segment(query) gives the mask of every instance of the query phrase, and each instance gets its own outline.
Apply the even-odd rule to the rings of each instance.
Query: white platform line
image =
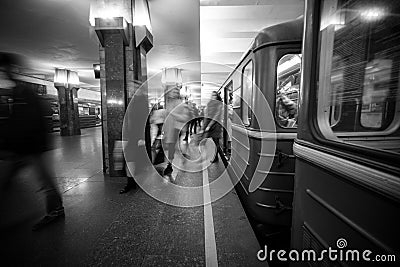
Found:
[[[206,267],[217,267],[218,263],[216,245],[214,227],[213,216],[211,202],[211,198],[209,184],[208,171],[205,167],[202,172],[203,174],[203,197],[204,203],[209,203],[204,205],[204,222],[205,244],[205,251]],[[208,160],[203,156],[202,159],[203,165]]]

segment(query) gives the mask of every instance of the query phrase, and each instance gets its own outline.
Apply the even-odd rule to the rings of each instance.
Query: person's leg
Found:
[[[194,118],[191,122],[191,132],[192,134],[196,134],[197,130],[196,131],[197,123],[197,118]]]
[[[169,143],[167,144],[168,148],[168,163],[166,169],[164,171],[164,175],[169,176],[172,174],[173,170],[172,166],[172,162],[174,158],[175,150],[175,143]]]
[[[197,134],[197,123],[198,119],[197,118],[193,120],[193,126],[192,133]]]
[[[229,141],[228,140],[227,154],[229,160],[231,156],[231,143],[233,142]]]
[[[190,127],[186,126],[186,131],[184,139],[182,140],[187,141],[188,141],[189,133],[189,128]]]
[[[59,208],[63,208],[61,195],[53,179],[53,174],[52,176],[51,171],[48,166],[50,165],[46,163],[43,153],[39,155],[35,155],[33,159],[33,163],[37,170],[39,184],[41,188],[41,191],[45,194],[46,198],[46,208],[47,214]]]
[[[157,124],[158,129],[157,133],[157,137],[161,135],[162,135],[162,133],[163,123],[159,123],[161,124]]]
[[[218,154],[220,154],[222,158],[223,153],[219,143],[219,138],[214,138],[213,136],[212,140],[213,140],[216,147],[216,151],[214,159],[210,162],[214,163],[218,161]]]
[[[168,176],[171,182],[174,182],[172,178],[172,171],[173,173],[172,163],[174,159],[175,151],[176,146],[180,139],[179,138],[179,131],[180,130],[176,129],[174,131],[174,136],[175,142],[173,143],[168,143],[168,163],[166,168],[164,171],[164,175]]]
[[[32,155],[32,162],[37,170],[38,179],[40,190],[45,194],[46,210],[47,214],[36,224],[34,225],[33,230],[37,230],[46,225],[54,221],[59,218],[65,217],[63,204],[61,195],[54,181],[52,176],[51,171],[48,167],[49,165],[46,161],[43,154]]]
[[[123,189],[121,189],[119,193],[122,194],[126,193],[133,189],[136,189],[137,187],[136,181],[134,179],[132,174],[129,169],[127,165],[126,164],[127,181],[127,183]],[[135,167],[137,166],[131,165]]]

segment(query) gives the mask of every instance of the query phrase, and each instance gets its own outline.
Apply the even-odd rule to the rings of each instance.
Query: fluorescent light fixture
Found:
[[[175,68],[164,68],[162,71],[161,83],[165,86],[166,85],[181,85],[182,83],[182,74],[181,69]]]
[[[115,17],[123,17],[128,23],[132,23],[132,8],[131,1],[111,0],[91,0],[90,3],[89,21],[91,26],[95,27],[95,18],[111,19]]]
[[[68,85],[71,87],[79,87],[79,82],[80,84],[78,73],[74,71],[68,71]]]
[[[55,70],[54,81],[54,85],[56,86],[60,86],[76,88],[79,87],[80,82],[79,79],[78,73],[74,71],[72,71],[65,69],[60,69],[56,68]]]
[[[66,69],[60,69],[56,68],[55,71],[54,80],[54,84],[60,85],[63,86],[67,86],[68,82],[68,70]]]
[[[133,26],[146,26],[148,30],[152,33],[151,21],[149,8],[148,1],[146,0],[135,0],[133,23],[132,21]]]
[[[373,7],[362,10],[360,14],[363,19],[370,21],[378,20],[385,16],[385,12],[383,8],[376,7]]]

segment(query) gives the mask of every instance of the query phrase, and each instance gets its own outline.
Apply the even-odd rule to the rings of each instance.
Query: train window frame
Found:
[[[330,124],[330,119],[331,115],[327,108],[330,108],[329,104],[332,88],[331,84],[332,72],[331,70],[327,71],[325,68],[332,68],[333,41],[336,35],[325,36],[326,39],[331,38],[332,49],[323,44],[324,34],[326,20],[327,14],[324,18],[324,4],[330,0],[325,0],[319,3],[318,22],[315,32],[318,37],[315,43],[318,50],[315,54],[317,59],[316,61],[315,70],[317,74],[315,78],[315,84],[317,91],[315,96],[317,101],[316,114],[316,126],[326,141],[327,140],[332,141],[346,145],[361,147],[371,150],[378,150],[389,154],[391,151],[384,149],[352,143],[351,139],[355,137],[361,137],[366,141],[374,138],[387,136],[392,134],[399,130],[400,126],[400,71],[397,75],[396,80],[398,86],[394,100],[395,104],[393,118],[384,129],[380,131],[361,125],[361,116],[362,107],[360,107],[360,111],[357,118],[358,122],[366,131],[355,131],[351,132],[339,131],[335,132],[331,129],[337,124]],[[365,91],[363,86],[362,91],[362,97]],[[366,73],[364,73],[364,79],[366,79]],[[393,69],[391,69],[391,74],[393,74]],[[342,111],[340,110],[339,119]],[[369,63],[373,60],[371,60],[366,63]],[[396,154],[396,152],[391,152]]]
[[[278,108],[277,104],[278,98],[277,100],[278,92],[278,87],[279,77],[278,68],[279,64],[282,59],[283,58],[289,55],[296,55],[300,57],[299,75],[299,79],[301,79],[301,71],[302,57],[302,53],[290,51],[291,52],[286,52],[281,55],[276,62],[276,68],[275,66],[276,76],[274,90],[274,118],[277,126],[284,129],[297,129],[298,125],[299,106],[300,98],[300,84],[299,82],[299,86],[297,94],[296,113],[296,118],[293,127],[285,126],[281,124],[279,119],[278,118],[278,112],[277,108]]]
[[[241,99],[240,104],[241,108],[241,118],[244,126],[248,126],[247,127],[251,125],[252,110],[251,110],[253,106],[253,101],[254,79],[254,63],[252,59],[251,59],[246,62],[242,68],[241,75]],[[244,83],[245,79],[244,78],[244,74],[248,66],[251,66],[251,86],[249,98],[247,102],[249,103],[246,103],[244,94],[245,92]],[[248,79],[248,77],[245,78]]]
[[[237,90],[238,91],[242,88],[238,87],[237,88],[233,88],[232,90],[232,94],[237,97],[238,96],[239,98],[239,103],[237,103],[233,101],[232,102],[233,108],[236,109],[240,109],[241,107],[240,101],[241,95],[241,90],[238,95]],[[233,81],[230,82],[233,84]]]

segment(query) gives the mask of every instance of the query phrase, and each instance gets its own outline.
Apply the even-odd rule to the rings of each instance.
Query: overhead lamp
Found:
[[[90,3],[89,21],[92,27],[96,26],[96,18],[98,18],[111,21],[115,18],[121,17],[129,23],[132,23],[132,4],[130,0],[91,0]]]
[[[128,24],[132,22],[132,4],[130,0],[91,0],[90,5],[89,19],[91,26],[93,26],[96,33],[102,46],[104,46],[104,31],[116,31],[120,33],[123,38],[124,44],[128,46],[129,35]]]
[[[68,71],[68,86],[71,88],[79,88],[79,82],[80,84],[78,73],[74,71]]]
[[[152,33],[152,29],[151,22],[149,7],[148,2],[147,0],[135,0],[134,3],[134,12],[132,25],[135,26],[144,26],[148,29],[150,33]]]
[[[56,87],[60,87],[60,86],[68,88],[79,88],[80,80],[79,82],[79,77],[77,72],[68,70],[66,69],[61,69],[57,68],[55,69],[54,82],[54,86]]]
[[[385,16],[385,12],[382,8],[376,7],[372,7],[364,10],[362,10],[360,14],[362,18],[368,21],[373,21],[378,20]]]
[[[135,39],[136,43],[135,42],[136,47],[142,47],[147,54],[153,46],[153,39],[151,22],[149,6],[148,4],[148,0],[134,0],[134,6],[133,19],[132,24],[134,28]]]
[[[163,86],[170,85],[175,85],[180,86],[182,83],[182,74],[181,69],[175,68],[164,68],[162,71],[162,73],[161,82]]]
[[[54,80],[54,84],[57,88],[57,86],[61,86],[68,87],[68,70],[66,69],[60,69],[56,68],[55,71]]]

